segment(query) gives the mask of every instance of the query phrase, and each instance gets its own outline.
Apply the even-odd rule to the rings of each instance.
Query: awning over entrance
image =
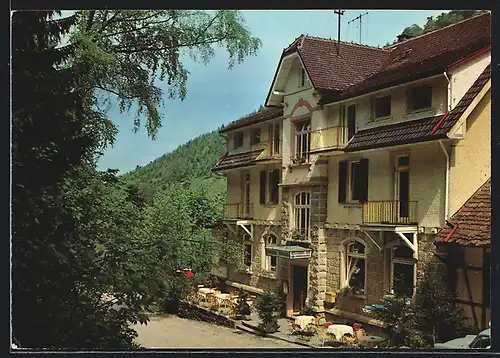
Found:
[[[295,259],[306,259],[311,258],[312,249],[310,249],[299,246],[269,246],[265,248],[266,252],[266,255],[275,256],[282,259],[286,259],[290,260]]]

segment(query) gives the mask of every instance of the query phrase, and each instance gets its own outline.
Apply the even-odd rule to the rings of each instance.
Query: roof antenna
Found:
[[[334,13],[337,14],[338,14],[338,35],[337,52],[337,56],[339,56],[340,44],[340,34],[341,20],[341,16],[344,15],[345,10],[340,10],[334,10]]]
[[[368,14],[368,12],[366,12],[364,13],[359,15],[353,19],[348,22],[348,24],[349,24],[357,20],[359,20],[359,27],[360,31],[359,36],[359,44],[361,44],[361,37],[362,33],[361,31],[362,21],[362,17]]]

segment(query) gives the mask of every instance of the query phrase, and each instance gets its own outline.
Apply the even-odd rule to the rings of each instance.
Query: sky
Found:
[[[110,108],[108,115],[119,128],[114,146],[107,149],[97,164],[100,170],[117,169],[123,174],[140,166],[146,165],[155,159],[200,135],[215,130],[222,124],[226,124],[237,119],[254,110],[264,103],[282,52],[294,39],[302,34],[337,39],[338,17],[332,10],[246,10],[241,12],[252,35],[260,38],[263,44],[256,56],[247,57],[243,62],[228,70],[228,57],[224,50],[217,48],[215,56],[208,65],[193,62],[188,57],[184,63],[190,73],[187,84],[187,95],[184,101],[166,99],[162,108],[163,118],[156,140],[149,139],[142,119],[140,131],[136,133],[132,132],[135,111],[120,113],[116,105]],[[392,42],[405,27],[415,23],[423,26],[427,17],[439,15],[445,10],[367,10],[368,14],[362,17],[362,33],[361,43],[373,46],[383,46],[388,42]],[[346,10],[341,19],[341,41],[359,42],[359,21],[348,22],[366,11]]]

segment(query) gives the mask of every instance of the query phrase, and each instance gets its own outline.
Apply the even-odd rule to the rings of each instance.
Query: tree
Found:
[[[112,95],[118,100],[120,111],[130,110],[132,105],[137,103],[135,130],[139,128],[141,115],[147,116],[146,127],[149,135],[154,138],[161,124],[160,106],[163,102],[163,91],[155,82],[155,79],[167,84],[167,96],[172,99],[177,98],[183,100],[187,94],[187,86],[188,72],[184,66],[183,61],[187,56],[206,65],[215,54],[213,46],[218,45],[226,49],[229,55],[229,68],[243,61],[246,56],[255,55],[262,43],[259,39],[251,36],[240,13],[232,10],[203,11],[197,10],[152,10],[148,11],[122,10],[86,10],[76,12],[78,21],[69,42],[78,48],[70,62],[72,66],[77,68],[82,76],[79,85],[88,89],[95,89]]]
[[[259,297],[256,303],[256,309],[261,322],[259,325],[264,331],[269,333],[276,332],[279,328],[278,321],[278,317],[280,313],[281,309],[281,301],[279,296],[276,292],[272,291],[267,291]]]

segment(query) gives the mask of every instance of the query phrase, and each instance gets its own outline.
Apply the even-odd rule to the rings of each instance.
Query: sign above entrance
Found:
[[[267,246],[266,249],[266,255],[275,256],[279,258],[288,260],[299,259],[307,259],[311,258],[312,249],[310,249],[299,246]]]

